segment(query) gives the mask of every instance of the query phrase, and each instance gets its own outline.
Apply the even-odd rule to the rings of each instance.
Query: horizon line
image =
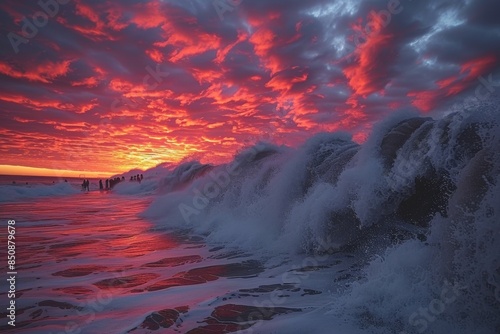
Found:
[[[108,178],[121,173],[103,172],[82,171],[74,170],[66,170],[45,168],[35,167],[16,165],[12,165],[0,164],[0,175],[17,176],[25,176],[48,177],[53,177],[62,178],[66,177],[71,178]]]

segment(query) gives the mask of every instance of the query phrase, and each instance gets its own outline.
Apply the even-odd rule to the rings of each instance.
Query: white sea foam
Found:
[[[56,196],[60,196],[74,194],[80,192],[79,188],[65,182],[61,182],[56,184],[50,185],[0,185],[0,202],[8,202],[15,201],[23,199],[39,197]]]

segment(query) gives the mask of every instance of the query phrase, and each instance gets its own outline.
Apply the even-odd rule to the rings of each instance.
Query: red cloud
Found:
[[[140,28],[146,29],[151,28],[157,27],[165,23],[167,19],[164,13],[164,8],[162,8],[160,2],[155,1],[135,6],[134,10],[135,14],[132,19],[132,22]]]
[[[54,79],[58,77],[65,76],[70,70],[71,60],[66,60],[58,63],[56,62],[47,62],[25,70],[22,70],[14,67],[5,62],[0,62],[0,73],[9,76],[13,78],[22,79],[27,79],[30,81],[36,81],[46,83],[50,83]]]
[[[161,15],[158,11],[157,4],[151,3],[145,8],[146,14],[142,19],[140,14],[137,22],[134,22],[143,28],[161,25],[163,41],[154,43],[154,46],[161,48],[168,46],[175,48],[170,55],[169,61],[174,62],[178,62],[184,58],[203,53],[210,50],[218,50],[222,48],[222,41],[220,37],[215,34],[204,32],[198,24],[197,19],[186,12],[182,12],[176,8],[166,6],[161,8]],[[150,12],[154,12],[153,18],[148,16]],[[147,21],[151,23],[143,22]]]
[[[98,79],[94,77],[89,77],[79,81],[73,82],[71,84],[72,86],[77,87],[81,86],[88,87],[94,87],[98,85]]]
[[[283,67],[278,57],[272,55],[271,51],[275,46],[276,40],[276,35],[270,29],[264,28],[260,28],[251,36],[249,40],[254,46],[254,51],[257,56],[261,57],[261,61],[266,68],[270,71],[272,75],[283,69]]]
[[[79,0],[75,4],[75,13],[79,16],[85,19],[87,23],[80,25],[69,21],[62,16],[57,16],[57,21],[68,28],[73,30],[94,41],[109,40],[116,40],[116,37],[112,33],[120,31],[129,25],[123,21],[123,17],[122,9],[116,3],[110,2],[102,2],[96,7],[92,7],[86,4],[83,1]]]
[[[355,62],[344,69],[344,73],[348,80],[349,85],[357,95],[365,96],[383,89],[388,81],[388,75],[387,70],[391,61],[394,59],[390,51],[394,36],[384,30],[384,20],[374,12],[371,12],[369,16],[369,23],[365,25],[373,28],[366,36],[366,41],[358,46],[353,55]],[[353,26],[356,31],[361,30],[361,22]]]
[[[437,81],[436,84],[439,89],[437,90],[419,91],[411,91],[406,95],[413,98],[412,104],[422,111],[427,112],[433,110],[440,101],[445,97],[453,96],[458,94],[472,86],[480,76],[490,71],[497,62],[497,58],[491,55],[487,55],[469,61],[461,65],[459,73],[454,76]]]

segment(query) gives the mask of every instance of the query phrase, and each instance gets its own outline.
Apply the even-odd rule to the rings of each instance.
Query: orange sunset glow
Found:
[[[452,6],[439,15],[432,7],[410,2],[371,2],[314,0],[287,4],[276,1],[247,1],[220,8],[208,1],[96,1],[92,0],[54,1],[47,8],[35,3],[10,0],[1,2],[2,40],[0,62],[0,118],[0,174],[61,175],[109,175],[137,168],[144,170],[165,162],[176,163],[189,158],[208,163],[227,162],[241,149],[261,140],[295,147],[316,133],[337,130],[350,132],[358,143],[366,139],[374,123],[395,111],[405,109],[432,116],[448,111],[461,94],[471,91],[499,65],[498,45],[477,39],[474,47],[468,47],[467,36],[488,34],[488,26],[473,23],[475,15],[482,14],[473,5],[468,11],[472,23],[465,27],[466,19]],[[47,21],[34,22],[34,15],[41,10]],[[441,46],[439,40],[445,38],[448,44]],[[379,14],[384,9],[389,17]]]

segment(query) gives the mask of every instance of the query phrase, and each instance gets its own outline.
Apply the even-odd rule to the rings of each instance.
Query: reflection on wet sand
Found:
[[[219,284],[205,289],[190,289],[195,286],[213,284],[217,281],[255,278],[264,271],[259,261],[244,259],[249,256],[236,251],[227,251],[222,247],[207,249],[202,238],[179,233],[167,233],[156,231],[154,225],[138,216],[148,203],[147,199],[122,198],[111,194],[90,193],[64,198],[58,198],[57,202],[48,199],[9,204],[6,211],[15,216],[19,223],[17,271],[22,279],[19,283],[16,332],[64,332],[69,325],[84,332],[95,332],[96,328],[110,333],[139,332],[177,328],[176,332],[203,333],[228,333],[249,327],[252,323],[242,322],[241,317],[246,317],[256,310],[254,306],[231,304],[219,305],[205,311],[206,315],[187,321],[189,313],[199,302],[219,297],[228,291]],[[299,311],[300,309],[277,308],[263,320],[270,320],[276,315]],[[185,302],[178,306],[179,295]],[[11,328],[2,325],[2,330]],[[112,323],[119,323],[118,328]]]

